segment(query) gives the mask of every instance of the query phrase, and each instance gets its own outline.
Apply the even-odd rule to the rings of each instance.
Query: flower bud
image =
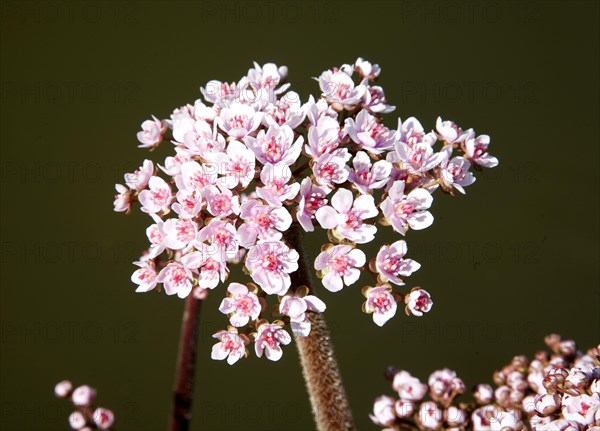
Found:
[[[54,391],[56,396],[60,398],[64,398],[68,397],[71,393],[73,388],[73,386],[71,382],[67,380],[64,380],[56,384]]]
[[[396,417],[394,408],[395,400],[388,396],[380,396],[375,400],[373,410],[373,414],[369,415],[372,421],[377,425],[384,426],[388,426],[393,424]]]
[[[554,352],[558,352],[559,345],[561,341],[561,336],[557,334],[548,334],[544,339],[545,344]]]
[[[404,418],[409,417],[413,415],[415,411],[415,403],[410,401],[401,400],[397,400],[395,404],[395,411],[398,418]]]
[[[478,404],[482,405],[491,403],[494,398],[494,393],[493,389],[490,385],[484,384],[479,384],[474,388],[473,394]]]
[[[506,407],[510,405],[510,393],[511,391],[509,387],[505,385],[498,387],[495,391],[495,397],[498,404],[503,407]]]
[[[560,395],[556,394],[545,394],[536,396],[535,403],[535,408],[536,412],[542,416],[547,416],[553,413],[560,407],[561,403],[561,399]]]
[[[521,403],[522,408],[524,412],[528,414],[532,414],[535,413],[535,405],[536,395],[529,395],[525,397],[524,397]]]
[[[417,420],[421,427],[427,430],[436,430],[440,428],[442,424],[442,419],[443,413],[435,402],[429,401],[421,404],[420,408],[418,413]]]
[[[565,356],[571,356],[575,354],[577,350],[577,348],[576,344],[574,340],[564,340],[559,343],[558,348],[558,353]]]
[[[83,385],[76,388],[73,392],[71,397],[74,404],[78,406],[89,406],[94,400],[96,394],[96,390],[87,385]]]
[[[99,407],[93,412],[93,419],[98,428],[102,430],[107,430],[113,425],[114,421],[114,415],[111,410]]]
[[[465,411],[455,406],[449,406],[444,412],[444,419],[448,425],[453,426],[460,427],[466,422],[467,416]]]
[[[78,411],[74,411],[69,417],[69,424],[73,430],[81,430],[86,424],[86,419],[82,412]]]

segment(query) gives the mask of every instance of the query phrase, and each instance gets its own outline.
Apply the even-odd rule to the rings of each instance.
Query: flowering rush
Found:
[[[403,293],[404,279],[420,268],[420,264],[407,257],[408,247],[403,238],[409,230],[423,230],[432,224],[432,193],[438,189],[454,196],[476,181],[472,171],[496,166],[499,161],[488,153],[490,138],[438,117],[434,130],[427,131],[414,116],[398,121],[396,130],[385,127],[382,116],[396,109],[388,104],[382,87],[374,85],[382,69],[360,58],[356,62],[324,71],[317,79],[321,94],[303,102],[286,81],[288,69],[271,63],[253,66],[238,82],[209,81],[201,90],[203,98],[175,109],[168,119],[149,118],[137,135],[141,148],[152,151],[160,145],[172,145],[172,154],[160,161],[144,160],[139,170],[125,175],[125,184],[116,184],[115,211],[129,213],[134,205],[149,216],[148,248],[135,264],[137,268],[131,277],[139,292],[160,291],[182,298],[192,295],[203,299],[213,289],[225,296],[219,308],[231,324],[216,334],[212,357],[232,364],[249,354],[251,342],[257,356],[277,361],[292,337],[310,335],[310,313],[322,313],[327,306],[312,288],[293,285],[290,275],[299,270],[299,252],[286,239],[286,232],[293,226],[310,233],[320,228],[327,231],[329,240],[311,264],[325,289],[335,293],[358,282],[362,272],[374,274],[373,284],[363,289],[365,310],[380,327],[393,317],[402,302],[408,315],[420,316],[432,309],[430,294],[419,287]],[[368,260],[360,245],[372,242],[382,229],[392,231],[394,238]],[[249,279],[227,283],[232,265],[242,265]],[[267,307],[270,298],[276,298],[277,307]]]

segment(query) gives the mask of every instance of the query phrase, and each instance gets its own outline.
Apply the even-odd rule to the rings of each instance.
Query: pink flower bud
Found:
[[[75,389],[72,394],[72,400],[75,405],[80,406],[89,406],[94,400],[96,394],[96,390],[87,385],[83,385]]]
[[[465,411],[455,406],[450,406],[445,410],[444,414],[444,418],[448,425],[452,426],[456,426],[458,427],[462,425],[466,422],[467,416]]]
[[[99,429],[103,430],[107,430],[113,425],[114,421],[114,415],[111,410],[99,407],[93,412],[93,419]]]
[[[560,395],[556,394],[553,395],[549,394],[542,395],[538,395],[535,400],[535,408],[536,412],[542,416],[546,416],[551,414],[555,412],[559,408],[561,404],[561,399]]]
[[[397,400],[395,404],[395,412],[398,418],[404,418],[409,417],[413,415],[415,411],[415,403],[410,401],[402,400]]]
[[[81,430],[86,424],[86,419],[82,412],[78,411],[74,411],[69,417],[69,423],[72,429],[77,430]]]
[[[484,384],[478,384],[474,390],[473,394],[478,404],[483,405],[488,404],[493,401],[494,397],[494,393],[493,389],[490,385]]]
[[[60,398],[64,398],[68,397],[71,393],[73,386],[71,382],[67,380],[64,380],[56,384],[54,391],[55,391],[55,395]]]

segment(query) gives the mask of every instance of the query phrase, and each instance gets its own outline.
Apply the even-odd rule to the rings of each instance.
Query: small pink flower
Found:
[[[203,188],[211,184],[215,184],[217,180],[218,165],[214,162],[200,164],[195,161],[182,163],[180,170],[182,174],[175,176],[176,185],[181,190],[194,191],[201,193]]]
[[[421,429],[430,430],[436,430],[440,428],[442,424],[443,416],[442,410],[438,406],[435,402],[428,401],[421,404],[419,410],[417,414],[417,422],[421,425]]]
[[[238,335],[237,331],[233,332],[225,331],[220,331],[212,336],[220,341],[212,347],[211,359],[215,360],[220,360],[227,359],[227,364],[232,365],[247,354],[245,346],[249,341],[245,335]]]
[[[241,139],[245,137],[250,133],[254,132],[260,125],[263,113],[257,112],[251,106],[237,102],[232,102],[230,106],[222,109],[216,121],[220,128],[231,137],[235,139]]]
[[[296,182],[288,184],[292,176],[292,172],[288,166],[280,164],[276,165],[266,164],[261,171],[260,178],[264,186],[256,189],[257,196],[263,199],[271,205],[278,206],[282,206],[283,202],[294,199],[297,195],[300,189],[300,184]]]
[[[488,148],[490,141],[490,137],[487,135],[481,135],[477,137],[469,137],[463,142],[462,147],[466,157],[469,160],[473,163],[486,168],[492,168],[498,165],[498,158],[491,156],[488,152]]]
[[[202,194],[207,203],[208,210],[210,214],[216,217],[226,217],[232,214],[239,214],[240,209],[239,196],[233,194],[228,188],[209,185],[203,189]]]
[[[406,231],[407,226],[414,230],[420,230],[429,227],[433,222],[433,217],[427,209],[429,209],[433,201],[431,194],[426,190],[422,188],[417,188],[413,190],[407,195],[404,194],[405,183],[402,181],[395,181],[389,190],[387,198],[381,203],[381,209],[386,219],[392,226],[395,231],[404,235]]]
[[[195,238],[197,234],[197,227],[196,223],[188,219],[170,218],[165,221],[159,228],[162,232],[163,238],[163,244],[167,247],[173,250],[179,250],[184,248],[190,244]]]
[[[176,196],[177,202],[173,203],[171,207],[175,213],[177,213],[180,219],[191,219],[196,217],[202,209],[203,203],[201,193],[196,191],[181,190],[178,191]]]
[[[417,316],[421,316],[425,313],[429,312],[433,304],[429,293],[423,289],[419,288],[413,288],[410,293],[406,296],[405,300],[406,304],[406,313],[411,314]]]
[[[224,257],[220,249],[213,249],[211,245],[202,244],[202,251],[196,251],[185,255],[181,258],[181,262],[186,269],[198,271],[198,286],[203,289],[214,289],[220,282],[224,282],[227,277],[227,265],[223,260]]]
[[[169,156],[165,158],[164,166],[158,165],[161,170],[166,174],[172,176],[176,175],[181,173],[181,165],[192,160],[190,156],[189,152],[179,147],[175,147],[176,155],[174,156]]]
[[[355,283],[359,279],[361,270],[357,269],[361,267],[366,263],[366,257],[364,252],[349,245],[335,245],[328,250],[320,253],[315,260],[315,269],[322,272],[324,275],[322,282],[325,288],[332,292],[336,292],[342,289],[344,285],[348,286]]]
[[[318,80],[323,95],[329,103],[350,107],[358,104],[363,96],[366,89],[365,85],[363,84],[356,86],[351,78],[347,73],[340,71],[335,71],[327,70],[322,73]]]
[[[138,261],[133,263],[139,267],[132,275],[131,278],[132,282],[138,285],[135,292],[147,292],[155,288],[157,284],[156,277],[157,279],[157,273],[155,269],[152,261]]]
[[[565,419],[569,421],[572,421],[584,426],[590,426],[594,424],[596,414],[600,408],[600,395],[596,393],[591,395],[586,394],[577,396],[564,395],[562,401],[562,414]]]
[[[284,295],[291,286],[291,282],[289,274],[297,270],[299,256],[296,250],[290,249],[281,241],[260,241],[250,249],[246,257],[245,265],[250,272],[253,280],[268,294]]]
[[[378,212],[374,204],[374,198],[370,195],[362,195],[354,200],[352,192],[346,189],[339,189],[334,195],[331,200],[332,206],[324,206],[318,209],[315,215],[321,226],[325,229],[335,229],[341,237],[348,239],[357,243],[366,243],[372,241],[377,230],[375,226],[366,224],[362,221],[377,216]]]
[[[436,126],[437,134],[440,140],[447,142],[449,144],[461,143],[466,139],[473,136],[473,130],[471,129],[464,131],[455,123],[452,121],[442,121],[441,117],[438,117],[436,121]]]
[[[395,111],[395,106],[388,105],[382,87],[378,86],[368,86],[363,99],[363,105],[370,113],[379,114],[386,114]]]
[[[394,147],[395,139],[395,132],[385,127],[382,123],[378,122],[376,117],[370,115],[365,108],[356,116],[356,120],[350,118],[346,119],[345,126],[345,130],[355,143],[359,145],[362,149],[374,154],[379,154]]]
[[[348,179],[349,173],[346,167],[346,163],[351,157],[346,148],[334,150],[332,153],[325,153],[318,157],[312,167],[313,172],[317,183],[328,188],[334,187],[334,184],[339,184],[343,183]]]
[[[116,184],[115,188],[117,192],[114,199],[114,212],[129,212],[131,208],[132,198],[132,194],[131,190],[124,186],[120,184]]]
[[[142,148],[153,148],[157,146],[162,142],[163,136],[162,136],[166,129],[166,125],[161,122],[160,120],[153,116],[152,115],[153,120],[147,120],[142,123],[142,131],[137,133],[137,138],[141,144],[139,147]]]
[[[82,407],[88,406],[93,403],[96,396],[96,392],[95,389],[87,385],[83,385],[76,388],[73,392],[71,396],[73,403],[77,406],[84,406]]]
[[[97,425],[98,429],[103,430],[108,430],[114,423],[114,415],[112,411],[106,408],[98,407],[94,411],[92,416],[95,424]]]
[[[263,205],[255,200],[249,200],[242,204],[240,212],[240,217],[246,222],[238,228],[238,240],[241,245],[246,248],[250,248],[256,242],[257,238],[260,240],[279,240],[283,237],[281,232],[288,230],[292,222],[291,216],[286,208],[282,207],[275,207],[268,205]]]
[[[256,294],[248,290],[247,286],[239,283],[231,283],[227,289],[230,295],[222,300],[219,310],[225,314],[230,314],[230,324],[237,327],[245,326],[251,320],[256,320],[260,313],[262,306]]]
[[[193,129],[187,131],[183,136],[183,143],[189,155],[198,155],[207,160],[212,160],[215,155],[224,151],[226,146],[226,141],[224,136],[218,133],[217,124],[211,124],[203,120],[195,121]]]
[[[377,425],[382,426],[388,426],[393,425],[396,419],[395,408],[395,400],[388,396],[381,396],[375,399],[373,410],[373,414],[369,414],[370,419]]]
[[[306,113],[300,102],[300,96],[295,92],[289,91],[274,103],[269,105],[265,109],[263,119],[263,124],[267,127],[273,124],[276,124],[280,126],[286,125],[293,129],[299,126],[305,120]]]
[[[319,117],[317,124],[310,127],[308,134],[308,143],[305,148],[307,154],[314,159],[316,159],[325,153],[329,153],[336,149],[340,145],[342,132],[345,136],[345,131],[340,130],[340,126],[337,120],[328,116]]]
[[[326,196],[329,192],[327,189],[314,185],[309,177],[307,177],[302,181],[300,191],[300,200],[297,209],[296,218],[302,227],[306,232],[310,232],[314,231],[313,220],[318,209],[326,205],[328,201],[327,201]]]
[[[255,352],[258,357],[262,357],[264,353],[267,358],[272,361],[277,361],[282,357],[283,353],[281,345],[286,345],[291,342],[291,338],[288,332],[283,329],[281,324],[277,323],[270,324],[265,323],[257,327],[258,331],[255,338]]]
[[[231,141],[227,146],[226,153],[217,153],[213,155],[212,159],[217,165],[217,169],[222,176],[219,180],[220,184],[231,189],[235,187],[239,184],[245,189],[254,178],[256,159],[255,154],[250,150],[242,142],[236,141]]]
[[[382,326],[395,315],[397,308],[397,303],[391,292],[391,286],[385,286],[369,287],[364,290],[364,293],[367,299],[363,306],[363,310],[367,313],[373,313],[373,320],[378,326]]]
[[[403,167],[411,174],[416,175],[421,175],[439,165],[444,161],[445,153],[443,152],[439,152],[435,153],[430,144],[425,142],[418,142],[411,146],[403,142],[397,142],[395,146],[395,150],[398,156],[399,161],[402,162]]]
[[[274,63],[265,63],[262,67],[254,61],[254,68],[250,69],[247,76],[250,83],[260,89],[263,89],[269,91],[273,91],[285,77],[287,74],[287,69],[285,66],[278,68]]]
[[[294,132],[288,125],[279,126],[274,124],[268,127],[267,132],[260,130],[255,138],[251,136],[245,137],[245,142],[254,153],[259,161],[263,164],[271,163],[272,164],[283,164],[289,166],[295,163],[300,155],[304,138],[300,135],[294,142]]]
[[[154,174],[155,169],[152,161],[145,159],[141,167],[136,170],[132,173],[125,174],[125,181],[127,185],[130,189],[136,190],[140,190],[146,187],[150,179]]]
[[[449,188],[452,187],[460,192],[460,193],[465,194],[464,187],[470,185],[475,182],[476,178],[474,176],[469,170],[471,166],[470,162],[463,157],[457,156],[443,163],[441,167],[441,173],[440,177],[444,185]],[[448,150],[446,154],[450,155],[450,150]]]
[[[408,146],[412,148],[419,143],[425,143],[431,147],[437,139],[436,135],[432,133],[426,134],[423,127],[419,121],[419,120],[414,117],[410,117],[403,122],[399,118],[398,123],[398,128],[396,135],[397,140],[408,145]]]
[[[71,382],[67,380],[64,380],[56,384],[54,391],[56,396],[60,398],[64,398],[69,396],[73,390],[73,386]]]
[[[376,258],[376,268],[380,275],[391,282],[400,286],[404,285],[403,281],[400,278],[400,276],[409,276],[420,268],[421,265],[412,259],[403,259],[403,257],[407,251],[406,241],[400,240],[389,246],[387,245],[382,246],[379,251]]]
[[[139,200],[142,206],[141,210],[144,212],[153,214],[163,211],[167,211],[172,199],[172,192],[170,187],[161,177],[154,176],[149,179],[149,190],[142,190],[139,195]]]
[[[233,260],[237,259],[239,246],[237,239],[237,231],[232,223],[215,218],[211,220],[209,224],[200,230],[196,238],[195,245],[196,249],[204,249],[202,243],[207,242],[211,245],[211,253],[219,254],[221,256],[216,260]]]
[[[166,267],[161,270],[157,277],[156,281],[164,284],[166,295],[172,295],[177,294],[178,297],[183,299],[188,296],[192,289],[192,273],[179,263],[169,263]]]
[[[293,333],[297,336],[307,336],[310,334],[311,326],[310,320],[308,318],[307,311],[319,313],[325,311],[326,307],[325,303],[314,295],[309,295],[301,296],[297,294],[292,295],[287,295],[282,298],[279,308],[280,313],[290,317],[290,325]]]
[[[392,384],[394,390],[398,392],[400,399],[412,402],[416,402],[420,401],[424,398],[428,391],[427,385],[423,384],[418,378],[414,377],[406,371],[400,370],[394,376]]]
[[[465,389],[464,381],[457,377],[456,372],[446,368],[444,369],[433,372],[428,379],[428,383],[430,391],[430,396],[435,400],[440,402],[445,405],[450,404],[456,395],[464,393]]]
[[[356,61],[354,67],[355,71],[356,71],[364,78],[368,78],[370,81],[378,77],[381,71],[381,67],[377,64],[373,64],[359,57]]]
[[[387,183],[390,177],[392,166],[388,161],[380,160],[372,164],[370,158],[366,152],[358,151],[353,160],[353,165],[354,169],[349,169],[349,175],[348,180],[363,194],[369,193],[374,189],[378,189],[384,187]]]

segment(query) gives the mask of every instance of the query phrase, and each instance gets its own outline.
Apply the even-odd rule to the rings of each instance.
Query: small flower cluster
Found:
[[[546,337],[546,342],[553,352],[538,351],[531,362],[524,356],[516,356],[510,363],[494,373],[495,390],[489,384],[479,384],[472,391],[475,403],[453,402],[456,396],[465,392],[464,382],[456,376],[455,372],[448,369],[436,371],[429,377],[428,386],[405,371],[390,369],[386,375],[392,380],[393,389],[398,392],[399,400],[385,395],[375,399],[373,415],[369,415],[375,424],[386,427],[384,431],[411,429],[430,430],[525,431],[578,431],[589,430],[600,431],[600,346],[591,349],[586,353],[579,351],[573,340],[562,340],[560,336],[553,334]],[[424,400],[428,394],[431,400]]]
[[[281,346],[291,342],[286,323],[297,337],[310,334],[308,314],[325,311],[325,304],[307,289],[291,285],[290,274],[298,270],[298,253],[283,235],[295,223],[308,233],[319,227],[328,231],[329,240],[313,264],[326,289],[334,293],[357,282],[363,269],[368,269],[376,276],[376,284],[362,289],[366,299],[363,308],[380,327],[395,314],[398,303],[406,302],[406,313],[419,316],[431,309],[430,295],[420,287],[404,294],[395,291],[421,265],[406,257],[407,245],[402,239],[382,247],[371,262],[357,246],[373,241],[378,230],[388,226],[403,237],[409,229],[420,230],[432,225],[432,193],[438,188],[452,195],[476,181],[472,170],[495,166],[499,162],[488,153],[489,137],[438,118],[435,131],[426,132],[420,122],[412,117],[398,123],[397,131],[385,127],[381,116],[394,110],[387,102],[382,88],[374,84],[381,68],[359,58],[355,63],[323,72],[317,79],[322,95],[302,103],[298,94],[288,90],[287,67],[255,64],[241,80],[231,83],[211,81],[201,90],[204,98],[174,110],[169,119],[144,121],[138,136],[142,148],[153,150],[166,140],[173,144],[175,153],[158,165],[147,159],[137,171],[125,175],[125,185],[117,184],[114,211],[129,212],[136,201],[153,222],[146,231],[151,246],[135,264],[139,267],[131,277],[139,292],[164,289],[168,295],[205,297],[209,291],[226,282],[232,264],[241,263],[252,283],[231,283],[219,310],[229,316],[230,327],[213,335],[218,341],[212,357],[234,363],[247,354],[246,346],[254,340],[256,354],[277,361],[281,356]],[[277,316],[264,316],[267,295],[278,297]]]
[[[114,415],[111,410],[101,407],[96,407],[93,405],[96,394],[96,390],[85,384],[74,389],[72,384],[69,380],[65,380],[58,383],[55,387],[55,395],[60,398],[70,398],[76,409],[69,417],[69,423],[72,429],[82,431],[90,431],[95,429],[104,430],[110,430],[114,423]]]

